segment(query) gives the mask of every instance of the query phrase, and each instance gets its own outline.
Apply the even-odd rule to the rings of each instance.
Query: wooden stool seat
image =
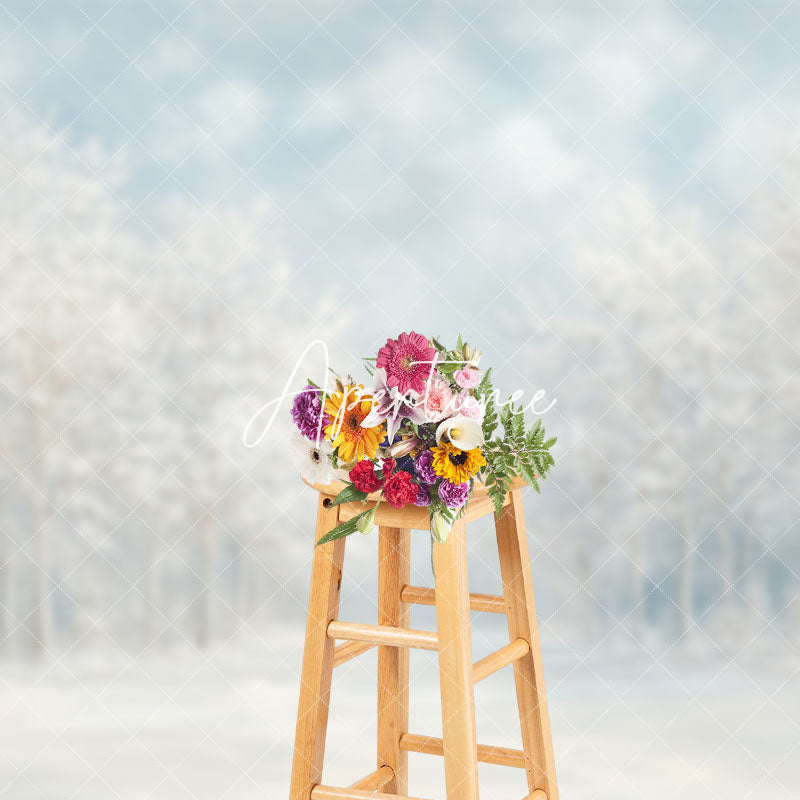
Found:
[[[498,516],[482,484],[475,485],[466,511],[456,523],[446,542],[433,544],[434,589],[410,585],[410,530],[429,530],[428,509],[409,506],[397,510],[372,495],[366,500],[376,506],[375,524],[379,527],[378,621],[376,625],[339,621],[338,608],[346,537],[316,547],[314,553],[290,793],[291,800],[416,800],[408,796],[408,751],[443,756],[447,800],[479,800],[477,764],[483,762],[525,769],[529,793],[523,800],[558,800],[554,761],[521,497],[522,480],[515,481]],[[346,789],[322,784],[322,769],[333,668],[373,648],[378,647],[378,721],[376,770]],[[523,746],[522,750],[477,744],[475,728],[474,684],[509,664],[513,665]],[[408,732],[409,648],[438,651],[442,708],[442,739]],[[494,513],[503,589],[503,596],[468,593],[466,523]],[[470,610],[506,614],[510,643],[473,664],[472,659]],[[362,503],[331,504],[345,484],[313,485],[320,494],[315,539],[366,509]],[[437,631],[414,630],[409,627],[410,604],[436,606]]]

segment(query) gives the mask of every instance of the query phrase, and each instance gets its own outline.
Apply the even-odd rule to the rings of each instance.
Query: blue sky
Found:
[[[566,295],[576,284],[569,261],[571,243],[599,230],[624,191],[633,186],[666,216],[689,206],[700,214],[702,234],[739,225],[752,190],[764,185],[784,149],[792,145],[800,85],[800,18],[796,5],[778,2],[688,3],[524,3],[516,1],[404,4],[350,1],[196,2],[28,2],[0,4],[0,103],[60,131],[72,148],[99,146],[98,172],[127,175],[118,192],[128,211],[127,225],[159,234],[172,205],[235,207],[265,195],[271,203],[264,230],[279,241],[299,285],[333,290],[395,308],[393,321],[440,319],[445,329],[495,327],[499,299],[509,284],[534,294]],[[400,277],[406,297],[386,291]],[[377,320],[367,328],[383,331],[386,320]]]

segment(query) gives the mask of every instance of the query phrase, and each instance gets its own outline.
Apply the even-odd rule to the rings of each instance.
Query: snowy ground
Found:
[[[116,663],[61,663],[35,667],[16,665],[0,667],[0,796],[5,800],[180,800],[261,800],[287,797],[301,643],[293,633],[277,660],[273,650],[230,646],[210,657],[188,654]],[[728,800],[796,800],[800,795],[800,675],[798,662],[767,657],[731,660],[715,655],[672,651],[662,658],[639,651],[604,650],[581,658],[565,649],[544,652],[561,792],[563,800],[667,800]],[[339,669],[335,681],[325,781],[344,786],[371,770],[374,735],[374,654],[367,654]],[[506,669],[481,684],[477,690],[479,742],[518,746],[512,681]],[[412,732],[438,734],[438,689],[434,655],[423,652],[412,657]],[[500,767],[481,767],[483,800],[520,800],[526,793],[519,771]],[[433,756],[411,756],[411,793],[422,798],[444,798],[441,760]],[[477,636],[477,647],[489,650],[488,639]]]

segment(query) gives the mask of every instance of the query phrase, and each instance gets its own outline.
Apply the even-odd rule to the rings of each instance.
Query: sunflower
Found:
[[[338,457],[341,462],[347,463],[360,460],[366,455],[370,459],[374,458],[378,445],[385,437],[385,427],[383,423],[374,427],[362,427],[361,423],[367,416],[373,407],[373,397],[364,393],[364,386],[344,386],[343,392],[337,391],[326,398],[324,410],[331,420],[325,427],[325,434],[331,441],[333,448],[338,448]]]
[[[462,450],[449,443],[445,443],[432,448],[433,457],[432,468],[437,475],[446,479],[453,483],[462,483],[467,481],[481,469],[486,463],[479,446],[469,450]]]

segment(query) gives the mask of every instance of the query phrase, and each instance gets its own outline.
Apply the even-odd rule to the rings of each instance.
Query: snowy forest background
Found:
[[[553,477],[525,501],[562,782],[581,797],[727,796],[796,797],[800,629],[800,142],[798,138],[800,17],[794,4],[535,4],[394,6],[378,3],[227,2],[4,3],[0,4],[0,696],[7,722],[0,724],[0,781],[8,798],[124,796],[249,797],[285,793],[313,531],[314,498],[297,477],[288,456],[288,403],[264,445],[248,451],[240,439],[252,412],[279,394],[299,354],[314,337],[327,341],[335,367],[351,371],[389,336],[411,329],[477,345],[505,391],[545,389],[557,402],[544,421],[558,441]],[[342,616],[373,618],[375,537],[349,543]],[[499,588],[490,531],[477,526],[471,541],[474,591]],[[485,739],[513,745],[515,733],[498,709]],[[652,771],[693,759],[668,786],[650,786]],[[427,548],[421,540],[414,550],[416,583],[430,583]],[[333,716],[367,749],[373,734],[334,709]],[[370,667],[367,660],[341,687],[357,698]],[[492,641],[490,621],[476,619],[478,649]],[[619,781],[600,787],[591,777],[599,768]],[[160,736],[189,737],[178,754]],[[320,375],[322,364],[311,360],[301,374]]]

